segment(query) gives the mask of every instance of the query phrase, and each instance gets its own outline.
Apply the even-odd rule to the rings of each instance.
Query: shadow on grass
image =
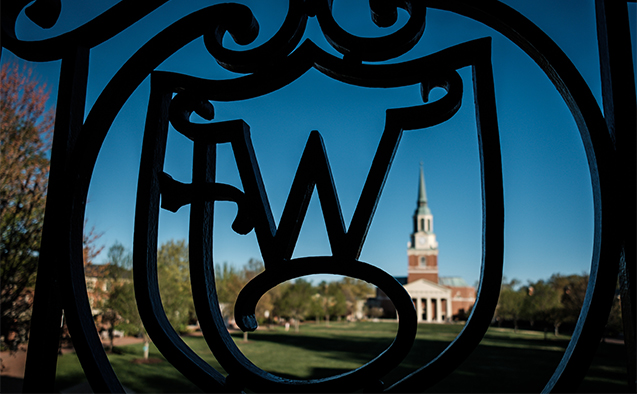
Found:
[[[541,391],[561,359],[569,340],[555,340],[545,341],[540,338],[505,338],[492,334],[484,344],[479,345],[455,371],[430,388],[431,392],[537,392]],[[350,337],[318,337],[301,333],[255,333],[250,336],[252,341],[269,342],[322,353],[328,359],[352,362],[359,366],[371,360],[388,347],[394,337],[366,337],[362,338]],[[449,345],[450,341],[423,339],[416,339],[413,347],[403,362],[381,379],[389,386],[433,360]],[[336,375],[352,370],[341,368],[331,368],[314,366],[309,376],[299,376],[292,374],[274,373],[278,376],[294,379],[317,379]],[[429,386],[423,383],[423,389]],[[280,350],[285,353],[286,347]]]
[[[540,392],[548,381],[561,359],[568,342],[567,337],[543,340],[542,336],[532,335],[517,337],[507,333],[489,332],[480,344],[456,370],[431,387],[422,383],[422,390],[433,392]],[[248,343],[241,343],[242,333],[233,334],[240,348],[249,359],[278,376],[293,379],[317,379],[342,374],[368,362],[388,347],[394,338],[393,333],[349,335],[337,331],[325,333],[309,330],[300,333],[262,330],[250,334]],[[118,354],[114,354],[111,361],[122,383],[136,392],[200,392],[166,361],[152,365],[133,365],[130,360],[141,357],[139,344],[115,349]],[[625,347],[617,345],[602,343],[587,377],[577,392],[627,392],[626,380]],[[443,351],[454,337],[452,332],[439,336],[435,330],[424,327],[407,357],[399,366],[380,379],[390,385],[430,362]],[[213,356],[208,352],[203,338],[188,338],[189,345],[202,351],[206,349],[204,359],[223,373]],[[151,346],[151,357],[161,357]],[[78,379],[73,373],[63,379]],[[298,368],[299,360],[303,360],[305,368]],[[349,369],[342,365],[355,365]],[[429,338],[423,332],[430,332]]]
[[[310,334],[296,333],[264,333],[256,332],[250,334],[249,339],[253,341],[268,342],[273,344],[289,346],[304,349],[313,352],[322,353],[323,357],[344,361],[348,361],[362,365],[374,358],[385,350],[393,342],[393,337],[358,337],[354,336],[332,337],[315,336]],[[232,336],[238,339],[243,335],[233,333]],[[282,347],[282,352],[286,349]]]
[[[538,392],[542,390],[558,365],[569,342],[568,338],[551,338],[545,341],[542,336],[531,335],[527,338],[514,337],[505,334],[489,333],[475,350],[471,352],[455,371],[430,388],[434,392]],[[393,336],[341,337],[318,337],[308,333],[257,333],[250,334],[251,341],[268,342],[323,353],[325,358],[352,362],[359,366],[369,361],[386,349],[393,340]],[[436,340],[417,338],[410,352],[403,362],[382,379],[388,384],[392,384],[430,362],[443,352],[454,337],[450,336],[449,340]],[[280,376],[297,379],[323,378],[352,370],[340,368],[322,368],[317,366],[313,368],[310,376],[299,376],[277,373]],[[608,385],[606,381],[606,387],[614,391],[623,391],[621,384]],[[617,372],[612,378],[622,382],[622,372]],[[283,353],[286,348],[280,348]]]
[[[533,339],[501,338],[500,336],[486,335],[483,341],[456,370],[429,388],[427,392],[494,392],[541,392],[559,364],[569,343],[569,339],[553,339],[546,341],[541,338]],[[584,380],[576,391],[604,393],[613,392],[628,392],[625,358],[625,353],[622,347],[609,344],[602,344]],[[429,347],[437,345],[428,341],[417,341],[411,353],[400,366],[385,377],[385,381],[393,383],[401,379],[415,369],[424,365],[420,362],[419,347]]]
[[[291,349],[299,349],[313,354],[320,354],[320,358],[307,361],[308,368],[298,374],[281,371],[270,370],[267,363],[259,363],[258,365],[278,376],[294,379],[319,379],[351,371],[367,363],[385,351],[395,339],[393,335],[359,337],[355,336],[334,336],[328,337],[316,336],[311,333],[287,333],[258,332],[250,334],[250,339],[254,345],[268,343],[273,345],[271,352],[279,352],[283,358]],[[399,371],[398,375],[394,374],[394,381],[404,376],[430,361],[449,345],[450,340],[427,340],[417,339],[405,362],[411,358],[411,362],[398,367],[393,371]],[[353,365],[351,368],[342,368],[343,364]],[[236,334],[235,337],[239,342],[241,334]],[[248,343],[246,349],[252,345]],[[384,377],[378,376],[384,381]]]
[[[519,340],[512,344],[510,340],[501,345],[481,344],[464,360],[456,370],[431,387],[431,392],[540,392],[553,373],[563,354],[561,347],[556,347],[552,350],[537,350],[530,347],[534,340]],[[403,365],[410,366],[412,360],[408,359]]]
[[[349,372],[349,369],[337,368],[330,368],[316,367],[312,369],[311,377],[305,377],[301,378],[297,376],[289,374],[281,373],[277,373],[276,375],[283,378],[299,380],[318,379],[334,376]]]
[[[626,361],[627,357],[626,348],[625,344],[616,344],[602,342],[599,346],[595,356],[584,380],[579,386],[577,391],[583,393],[592,393],[609,392],[626,393],[631,392],[627,383],[628,378]]]

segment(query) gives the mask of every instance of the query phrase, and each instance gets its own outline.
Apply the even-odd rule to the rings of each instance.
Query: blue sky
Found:
[[[505,277],[524,281],[548,278],[552,273],[573,274],[590,270],[593,225],[592,194],[585,155],[574,120],[560,96],[536,64],[503,36],[476,22],[443,11],[429,10],[424,36],[416,47],[398,60],[420,57],[461,42],[485,36],[493,36],[493,56],[497,110],[501,139],[505,196]],[[232,103],[215,103],[215,120],[244,119],[251,127],[253,142],[274,216],[278,222],[310,130],[322,132],[347,226],[350,221],[383,129],[385,109],[420,104],[418,86],[395,89],[370,89],[347,86],[311,70],[291,85],[264,97]],[[465,85],[462,109],[450,120],[434,128],[406,132],[401,142],[360,258],[396,276],[406,276],[407,260],[406,249],[416,205],[419,163],[423,163],[429,202],[439,245],[440,276],[460,276],[473,285],[479,278],[481,247],[481,201],[476,130],[469,68],[460,71]],[[135,196],[145,115],[150,84],[148,78],[132,95],[114,123],[99,156],[89,193],[87,216],[89,225],[104,233],[100,241],[107,247],[118,241],[132,248]],[[593,1],[521,1],[505,1],[545,30],[570,57],[599,101],[601,96]],[[164,26],[214,1],[169,2],[121,35],[92,50],[87,112],[101,91],[125,60]],[[254,232],[242,237],[229,229],[237,210],[233,203],[217,203],[215,222],[214,261],[240,265],[260,255]],[[236,76],[217,65],[199,38],[165,61],[159,68],[212,79],[224,79]],[[42,31],[23,18],[18,31],[20,38],[36,39],[55,35],[82,24],[115,2],[105,1],[65,1],[59,24],[49,31]],[[335,1],[335,18],[348,32],[361,35],[384,35],[405,23],[407,15],[402,12],[395,27],[380,30],[371,21],[365,1]],[[315,193],[293,256],[330,254],[320,207]],[[258,46],[274,34],[284,19],[287,1],[238,1],[249,5],[261,25],[260,36],[250,47]],[[190,181],[192,145],[173,130],[169,136],[165,171],[184,183]],[[160,242],[188,237],[188,210],[186,206],[175,214],[163,210],[160,221]],[[218,159],[218,181],[241,187],[230,148],[221,146]],[[31,64],[52,90],[52,104],[56,94],[59,62]],[[306,37],[331,53],[337,54],[325,41],[314,18],[309,19]],[[14,55],[3,49],[2,62],[15,60]],[[227,45],[237,50],[238,46],[226,38]],[[105,252],[97,260],[105,262]]]

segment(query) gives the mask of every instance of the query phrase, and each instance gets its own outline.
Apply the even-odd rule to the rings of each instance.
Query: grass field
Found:
[[[249,334],[249,342],[243,344],[240,332],[234,338],[242,352],[259,367],[280,376],[301,379],[324,377],[351,370],[374,358],[393,341],[397,327],[395,322],[360,322],[356,323],[332,323],[329,327],[310,323],[302,325],[299,333],[285,331],[279,326]],[[516,333],[509,329],[491,328],[479,346],[457,370],[432,387],[428,392],[537,392],[541,391],[559,362],[569,340],[568,336],[550,336],[545,341],[543,333],[527,331]],[[142,357],[142,344],[119,347],[109,358],[119,378],[125,386],[136,392],[199,392],[198,388],[190,383],[167,361],[154,364],[133,364],[132,360]],[[624,345],[601,343],[593,364],[578,392],[627,392]],[[415,345],[401,365],[382,379],[385,383],[393,383],[436,357],[461,331],[462,325],[423,325],[419,326]],[[59,390],[85,380],[83,372],[75,355],[63,355],[58,359],[57,384]],[[224,372],[201,337],[185,337],[185,341],[206,361],[219,371]],[[150,357],[164,359],[157,349],[151,346]]]

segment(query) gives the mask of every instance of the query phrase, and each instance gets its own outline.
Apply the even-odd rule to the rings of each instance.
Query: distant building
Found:
[[[434,230],[433,215],[428,205],[423,171],[421,167],[420,174],[417,207],[413,216],[413,228],[407,250],[408,260],[408,276],[396,278],[405,288],[410,295],[416,308],[419,322],[442,322],[455,319],[464,319],[475,302],[476,296],[475,288],[467,284],[463,278],[457,277],[438,277],[438,244]],[[378,290],[377,297],[371,302],[384,310],[385,316],[395,316],[396,312],[390,300],[382,291]]]
[[[108,276],[110,264],[96,265],[89,262],[84,267],[86,284],[87,288],[87,293],[93,316],[100,315],[102,311],[103,304],[108,300],[108,296],[112,286],[112,279]]]
[[[94,317],[103,313],[103,307],[108,300],[114,285],[118,284],[129,283],[132,281],[132,271],[117,266],[112,263],[102,264],[93,264],[90,262],[84,265],[85,280],[87,289],[87,294],[92,313]]]

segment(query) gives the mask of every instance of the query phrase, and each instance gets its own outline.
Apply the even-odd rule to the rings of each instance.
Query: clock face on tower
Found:
[[[418,242],[420,245],[424,245],[426,240],[425,237],[418,237]]]

